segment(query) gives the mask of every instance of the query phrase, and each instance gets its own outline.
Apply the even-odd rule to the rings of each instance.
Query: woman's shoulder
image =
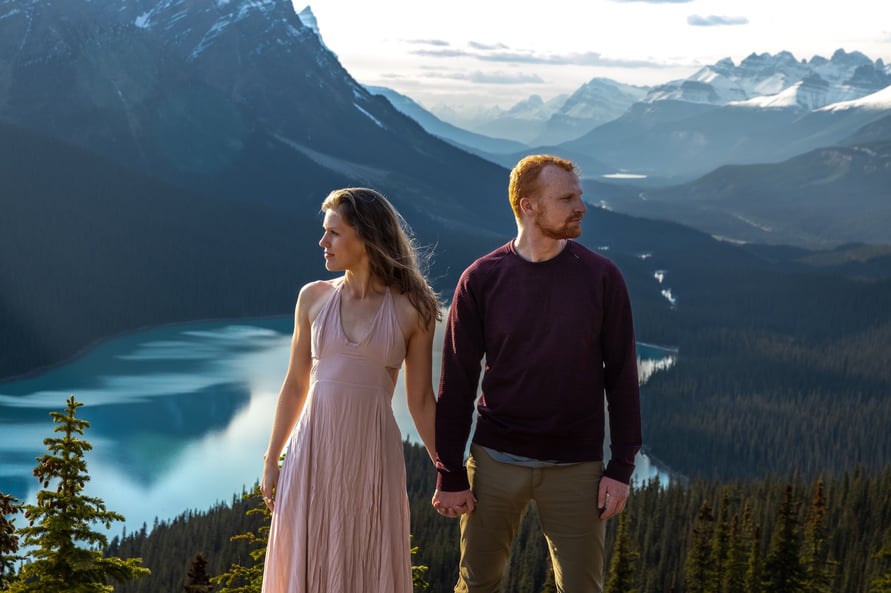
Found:
[[[406,293],[401,293],[399,289],[395,287],[390,287],[390,292],[392,296],[395,310],[399,325],[406,337],[409,337],[417,329],[421,327],[420,320],[420,314],[413,304]]]
[[[322,280],[316,280],[309,282],[302,287],[300,291],[300,298],[313,299],[322,298],[328,295],[338,287],[342,282],[342,278],[336,278],[338,279]]]
[[[316,315],[324,303],[331,294],[340,284],[343,279],[334,279],[332,280],[318,280],[312,281],[306,284],[301,288],[297,302],[298,315],[302,309],[310,319],[314,319]]]

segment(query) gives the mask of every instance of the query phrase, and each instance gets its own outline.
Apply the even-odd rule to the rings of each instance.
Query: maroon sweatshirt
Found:
[[[450,309],[443,348],[442,371],[436,412],[437,486],[445,492],[469,489],[464,460],[483,357],[485,364],[473,442],[503,452],[548,461],[571,462],[603,460],[604,424],[604,395],[609,409],[611,457],[604,474],[627,484],[633,471],[635,455],[641,446],[639,387],[631,306],[623,278],[614,263],[571,240],[559,255],[544,262],[529,262],[517,254],[511,242],[472,263],[460,277]]]

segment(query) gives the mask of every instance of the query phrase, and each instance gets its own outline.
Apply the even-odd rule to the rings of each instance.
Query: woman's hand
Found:
[[[280,472],[280,469],[277,462],[273,463],[266,462],[264,465],[263,475],[261,481],[260,488],[264,502],[270,511],[274,511],[275,494]]]

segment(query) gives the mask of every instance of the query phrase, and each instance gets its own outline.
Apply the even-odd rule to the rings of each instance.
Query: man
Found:
[[[578,172],[573,162],[550,155],[532,155],[521,160],[510,173],[509,196],[518,227],[516,239],[472,263],[460,277],[450,310],[443,349],[442,373],[436,414],[437,486],[432,505],[444,516],[461,518],[461,558],[456,592],[496,592],[500,589],[513,537],[528,501],[534,500],[550,552],[558,591],[573,593],[603,592],[605,521],[621,512],[626,504],[635,456],[641,445],[639,390],[632,313],[624,280],[614,263],[571,240],[579,236],[585,208]],[[466,468],[463,463],[483,357],[485,367],[475,429]],[[609,409],[611,458],[603,469],[604,395]]]

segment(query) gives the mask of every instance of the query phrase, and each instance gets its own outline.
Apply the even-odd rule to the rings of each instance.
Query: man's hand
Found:
[[[451,518],[455,518],[465,513],[470,514],[475,509],[476,501],[471,490],[467,490],[455,492],[444,492],[437,489],[432,500],[432,505],[440,515]]]
[[[622,512],[629,496],[630,490],[629,485],[618,481],[614,479],[603,476],[600,481],[598,496],[598,506],[601,520],[606,520],[615,516]]]

